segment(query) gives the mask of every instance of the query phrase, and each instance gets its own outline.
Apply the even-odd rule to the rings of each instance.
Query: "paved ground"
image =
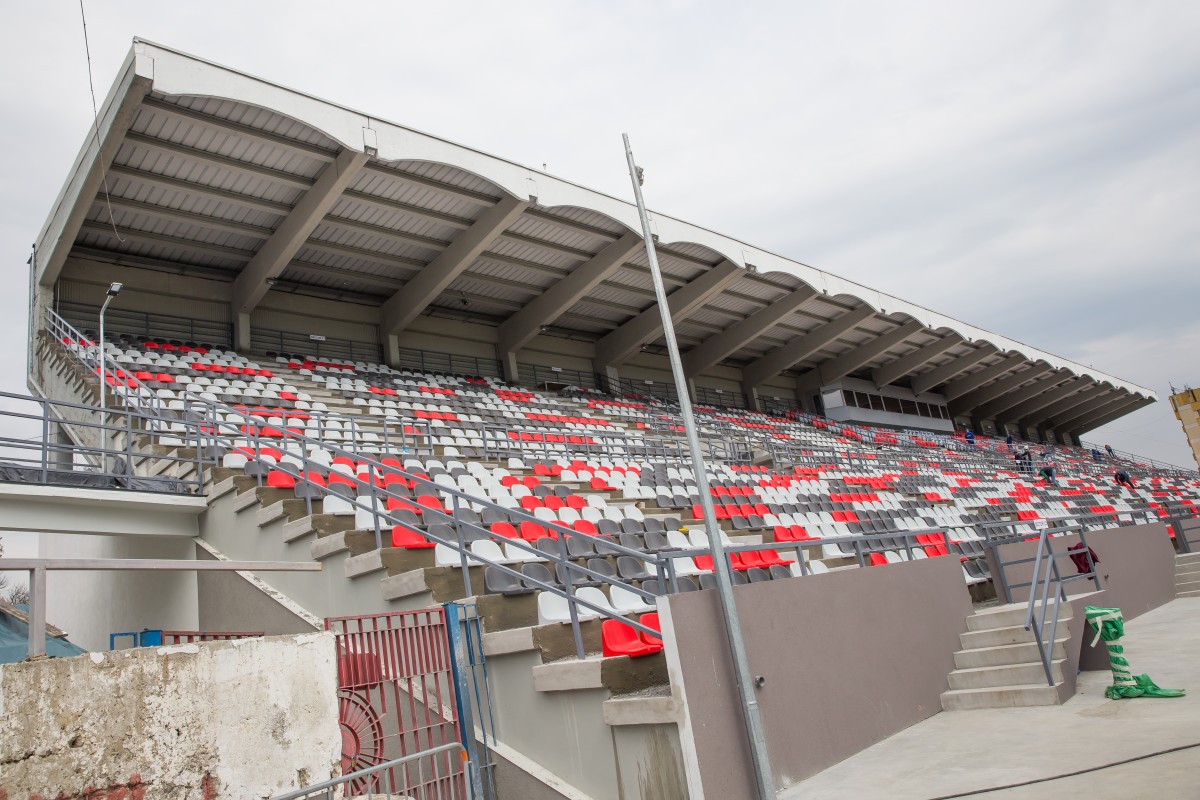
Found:
[[[867,798],[926,800],[959,796],[992,800],[1045,800],[1067,798],[1097,800],[1200,798],[1200,598],[1178,599],[1126,624],[1126,653],[1135,674],[1148,673],[1160,687],[1188,689],[1186,698],[1107,700],[1102,692],[1112,679],[1109,672],[1085,672],[1079,676],[1077,695],[1061,707],[942,712],[779,794],[780,800],[860,800]],[[1060,777],[1085,770],[1075,777]]]

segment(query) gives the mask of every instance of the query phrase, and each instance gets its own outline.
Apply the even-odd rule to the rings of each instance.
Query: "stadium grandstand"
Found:
[[[717,579],[635,206],[544,173],[145,41],[135,41],[38,239],[30,267],[29,396],[6,399],[42,428],[38,441],[7,441],[2,476],[12,487],[69,488],[4,526],[41,532],[42,556],[322,563],[322,572],[94,573],[48,586],[48,617],[83,648],[108,650],[112,633],[148,630],[280,634],[468,606],[482,633],[472,666],[486,666],[486,697],[457,724],[485,744],[484,769],[496,797],[663,798],[757,796],[715,601]],[[1190,565],[1200,474],[1082,443],[1087,432],[1157,400],[1153,391],[656,211],[651,218],[709,481],[759,692],[778,791],[938,711],[1064,702],[1084,661],[1079,592],[1105,592],[1131,616],[1200,589]],[[343,766],[350,772],[395,754],[367,714],[345,714]],[[347,710],[389,671],[352,647],[340,654]],[[436,705],[411,673],[400,689],[419,698],[432,747]],[[1165,583],[1147,589],[1140,555],[1169,565]],[[1076,582],[1068,544],[1098,551],[1106,569],[1086,558]],[[1030,626],[1026,608],[1044,584],[1058,600],[1044,600]],[[926,608],[907,623],[873,609]]]

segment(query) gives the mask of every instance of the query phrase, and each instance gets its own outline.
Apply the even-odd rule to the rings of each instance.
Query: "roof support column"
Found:
[[[520,349],[537,335],[543,326],[551,324],[580,300],[609,274],[617,269],[643,246],[642,238],[630,232],[605,247],[588,261],[576,267],[566,276],[552,285],[499,326],[497,351],[502,359]]]
[[[1122,393],[1108,403],[1090,411],[1076,415],[1073,419],[1066,420],[1056,427],[1056,430],[1070,433],[1079,433],[1096,427],[1096,420],[1104,418],[1117,418],[1140,404],[1144,398],[1137,396]]]
[[[950,380],[981,361],[998,352],[997,348],[989,344],[985,344],[973,352],[958,357],[928,372],[913,378],[911,384],[914,393],[921,394],[928,392],[937,386]]]
[[[767,353],[743,369],[743,386],[747,392],[802,361],[836,340],[873,315],[875,311],[864,304],[794,339],[786,344]]]
[[[775,326],[816,294],[816,289],[803,285],[784,298],[763,308],[718,334],[713,335],[683,355],[682,360],[686,376],[693,377],[721,361]]]
[[[797,390],[805,394],[809,394],[850,374],[922,330],[924,326],[919,321],[911,320],[909,322],[809,371],[797,379]]]
[[[656,303],[596,342],[594,360],[597,370],[622,364],[645,344],[661,335],[661,323],[659,311]],[[721,291],[744,274],[744,270],[732,262],[724,261],[678,289],[667,298],[673,322],[677,323],[710,298]]]
[[[471,227],[459,234],[452,243],[384,303],[381,309],[381,332],[386,339],[385,348],[391,366],[396,367],[397,361],[390,360],[399,348],[397,336],[463,272],[467,269],[490,244],[516,221],[531,203],[511,197],[504,197],[494,206],[484,211]]]
[[[356,178],[369,159],[367,153],[351,150],[342,150],[334,161],[323,168],[318,178],[273,233],[241,271],[233,284],[231,298],[231,309],[235,319],[236,348],[248,350],[250,345],[249,315],[269,290],[271,281],[281,274],[348,185]]]
[[[930,343],[912,352],[874,370],[872,378],[876,386],[880,388],[891,384],[904,377],[943,353],[964,341],[958,334],[952,333],[937,341]]]

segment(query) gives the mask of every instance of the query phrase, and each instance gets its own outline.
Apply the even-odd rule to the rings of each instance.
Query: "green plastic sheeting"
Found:
[[[1115,682],[1104,691],[1108,699],[1118,699],[1140,697],[1182,697],[1186,690],[1159,688],[1146,673],[1133,677],[1121,643],[1124,634],[1123,615],[1120,609],[1086,606],[1085,611],[1085,620],[1097,632],[1091,643],[1093,648],[1102,638],[1108,649],[1110,666]]]

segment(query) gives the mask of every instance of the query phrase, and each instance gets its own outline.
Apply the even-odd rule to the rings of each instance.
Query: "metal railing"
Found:
[[[352,362],[358,361],[379,363],[382,353],[377,336],[374,341],[362,341],[317,335],[303,334],[254,326],[251,332],[251,348],[262,352],[269,351],[282,353],[311,355],[314,359],[347,359]]]
[[[1131,452],[1114,449],[1115,458],[1158,470],[1195,477],[1200,477],[1200,471],[1145,457]],[[1100,452],[1107,456],[1106,445],[1086,442],[1081,440],[1080,446],[1083,450]]]
[[[464,800],[475,795],[464,795],[461,781],[454,779],[453,773],[448,773],[447,760],[457,755],[464,763],[468,760],[461,742],[453,742],[411,754],[294,791],[274,796],[271,800],[332,800],[344,797],[347,787],[367,786],[371,796],[380,795],[389,798],[416,800]]]
[[[1102,588],[1081,526],[1079,526],[1081,552],[1086,559],[1088,572],[1064,576],[1058,568],[1057,558],[1070,553],[1055,553],[1052,542],[1052,531],[1048,527],[1041,530],[1034,559],[1024,628],[1033,632],[1048,685],[1055,686],[1056,681],[1053,669],[1053,652],[1057,639],[1057,629],[1060,618],[1061,604],[1067,600],[1066,585],[1071,581],[1081,579],[1092,579],[1098,591]]]
[[[82,488],[117,488],[197,495],[203,487],[203,454],[195,423],[183,426],[191,431],[194,444],[171,449],[156,447],[164,436],[169,436],[159,415],[143,413],[133,408],[113,409],[4,392],[0,392],[6,426],[37,427],[38,435],[26,438],[0,436],[0,481],[47,485],[73,485]],[[138,474],[138,468],[152,461],[157,475]],[[55,425],[67,430],[70,440],[64,441],[55,436]],[[183,466],[191,467],[190,476],[176,477]]]
[[[193,318],[134,311],[118,308],[111,308],[106,313],[108,324],[138,336],[208,343],[215,347],[224,348],[229,347],[232,341],[232,326],[227,322],[206,321]],[[100,306],[67,301],[57,303],[55,312],[87,332],[97,325]]]

